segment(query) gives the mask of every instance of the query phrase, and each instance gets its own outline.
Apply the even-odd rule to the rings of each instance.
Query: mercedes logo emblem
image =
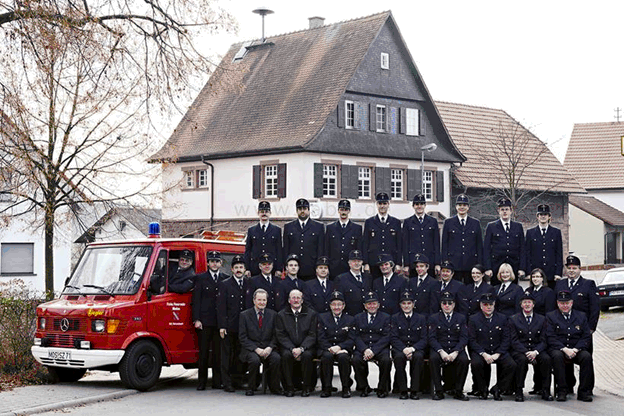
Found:
[[[67,318],[63,318],[60,323],[60,328],[62,332],[66,332],[69,328],[70,324],[68,319]]]

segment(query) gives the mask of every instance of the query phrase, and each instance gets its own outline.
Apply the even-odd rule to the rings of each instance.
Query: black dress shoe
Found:
[[[331,396],[331,391],[327,390],[322,390],[320,396],[322,398],[327,398]]]
[[[368,395],[373,391],[370,387],[366,386],[368,387],[364,387],[360,395],[360,397],[368,397]]]
[[[432,395],[432,399],[435,400],[440,400],[444,399],[444,393],[440,392],[436,392]]]
[[[469,392],[468,391],[467,395],[472,396],[478,396],[479,394],[480,393],[476,390],[473,390]]]
[[[271,390],[271,394],[280,396],[283,395],[284,395],[284,391],[280,389],[276,390]]]
[[[411,392],[409,397],[411,398],[409,399],[415,400],[419,400],[420,398],[420,397],[417,392]]]
[[[349,388],[343,388],[342,393],[342,398],[349,398],[351,397],[351,393]]]
[[[580,393],[577,397],[577,400],[585,402],[592,402],[593,400],[593,398],[591,396],[587,395],[580,395]]]
[[[469,401],[469,399],[466,395],[461,392],[459,393],[457,393],[452,397],[456,400],[465,401]]]
[[[407,400],[409,397],[407,392],[401,392],[399,398],[401,400]]]
[[[284,394],[285,397],[294,397],[294,391],[292,390],[286,390]]]
[[[542,394],[542,391],[540,390],[538,390],[534,388],[533,390],[529,391],[528,395],[538,395]]]
[[[309,397],[310,395],[311,394],[309,389],[304,388],[302,391],[301,396],[302,397]]]
[[[543,394],[542,395],[542,399],[545,401],[552,401],[554,400],[552,395],[548,394],[549,393],[545,393]]]
[[[387,392],[382,390],[378,390],[377,393],[377,397],[380,398],[385,398],[389,395],[388,394]]]
[[[525,400],[524,396],[522,392],[517,392],[515,395],[515,401],[518,402],[524,402]]]
[[[255,392],[254,394],[254,390],[247,390],[245,393],[246,396],[254,396]]]
[[[502,401],[502,399],[501,394],[499,390],[495,390],[491,391],[493,398],[496,401]]]
[[[488,396],[488,392],[483,392],[477,395],[477,397],[481,400],[487,400]]]
[[[206,389],[206,382],[200,382],[198,386],[197,385],[197,390],[200,391],[202,391]]]
[[[224,391],[227,392],[235,392],[235,389],[231,386],[226,386],[225,388],[224,386]]]
[[[556,394],[556,401],[561,402],[565,402],[567,399],[566,393],[560,392]]]

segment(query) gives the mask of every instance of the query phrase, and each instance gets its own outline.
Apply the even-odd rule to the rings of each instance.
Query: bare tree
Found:
[[[2,145],[0,156],[0,191],[8,201],[0,211],[5,220],[26,215],[45,231],[45,285],[48,297],[54,292],[53,257],[54,229],[66,218],[59,213],[72,213],[82,204],[138,203],[158,193],[155,183],[161,166],[147,165],[144,161],[160,147],[159,133],[172,113],[188,103],[196,85],[202,85],[213,66],[210,59],[197,48],[216,32],[235,29],[233,18],[215,5],[214,0],[145,0],[141,2],[129,0],[64,0],[14,1],[0,0],[0,138]]]

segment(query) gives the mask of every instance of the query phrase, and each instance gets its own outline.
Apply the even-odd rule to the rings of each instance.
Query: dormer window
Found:
[[[389,54],[387,53],[381,53],[381,69],[389,69]]]

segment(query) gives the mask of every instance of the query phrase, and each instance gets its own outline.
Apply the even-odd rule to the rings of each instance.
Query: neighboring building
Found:
[[[126,207],[119,207],[117,208],[112,208],[90,226],[75,242],[80,244],[125,239],[136,239],[145,238],[148,234],[149,222],[159,222],[161,219],[161,210],[155,209],[142,209]]]
[[[552,224],[562,229],[564,244],[564,253],[567,253],[568,231],[568,197],[570,193],[581,193],[585,190],[562,165],[545,144],[503,110],[437,101],[436,105],[451,136],[458,149],[469,159],[453,171],[453,196],[463,192],[468,194],[472,201],[470,214],[481,220],[483,229],[488,222],[498,218],[496,201],[500,196],[496,189],[509,189],[507,174],[513,171],[517,174],[515,184],[519,195],[516,216],[516,220],[523,223],[525,230],[536,225],[536,208],[538,204],[547,203],[552,207]]]
[[[624,212],[617,209],[592,196],[580,195],[571,195],[569,200],[570,204],[570,251],[575,253],[581,260],[583,266],[588,266],[606,264],[622,263],[624,258],[623,236],[624,232]]]
[[[624,212],[624,144],[622,138],[624,134],[624,122],[605,122],[603,123],[579,123],[574,125],[564,163],[565,167],[572,173],[589,194],[619,210]]]
[[[452,165],[466,160],[449,136],[390,11],[371,16],[324,26],[317,26],[318,18],[311,20],[311,29],[233,45],[221,62],[164,147],[152,157],[152,162],[163,162],[164,203],[163,210],[163,232],[165,236],[198,235],[203,229],[216,228],[243,231],[257,219],[256,211],[258,200],[271,200],[274,220],[280,225],[295,216],[295,201],[303,196],[311,201],[312,216],[326,222],[337,219],[337,201],[342,198],[351,199],[353,220],[362,221],[375,213],[375,192],[386,191],[392,199],[390,214],[402,219],[414,214],[410,201],[421,188],[421,147],[434,143],[438,149],[425,154],[424,181],[429,210],[448,216],[451,208],[449,173]]]

